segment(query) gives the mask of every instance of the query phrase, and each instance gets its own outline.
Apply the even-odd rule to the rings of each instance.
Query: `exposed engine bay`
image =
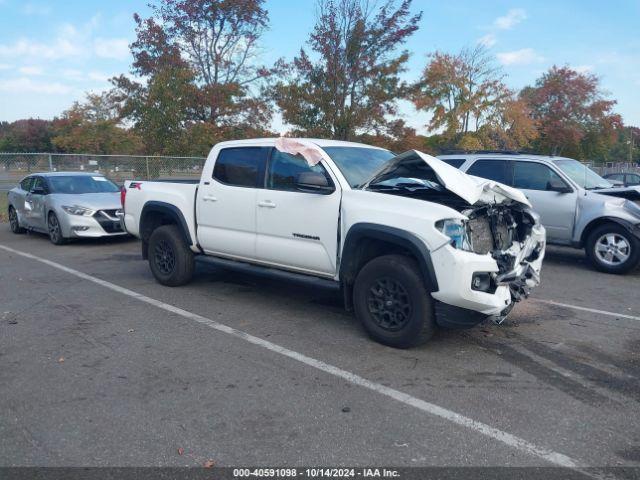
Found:
[[[538,223],[536,219],[536,214],[527,208],[517,204],[508,206],[500,205],[488,205],[473,209],[465,209],[462,213],[469,218],[467,228],[472,251],[479,254],[490,254],[495,259],[500,272],[492,278],[495,284],[509,284],[513,301],[518,301],[529,294],[529,288],[539,284],[538,274],[528,264],[538,259],[544,248],[544,241],[536,241],[534,229]]]
[[[508,285],[514,302],[529,295],[529,289],[539,284],[539,275],[531,265],[543,255],[545,243],[544,228],[540,225],[538,215],[532,211],[522,192],[503,185],[469,176],[450,166],[418,152],[408,153],[396,157],[396,161],[375,176],[365,187],[369,190],[442,204],[459,212],[468,218],[459,226],[464,228],[463,238],[451,242],[455,247],[482,255],[491,255],[498,267],[498,271],[491,274],[490,280],[494,289],[500,285]]]

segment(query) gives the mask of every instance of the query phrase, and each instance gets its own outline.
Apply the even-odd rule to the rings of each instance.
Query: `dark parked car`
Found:
[[[604,174],[604,178],[610,181],[619,182],[626,187],[629,186],[636,186],[640,185],[640,174],[636,173],[628,172],[622,172],[620,173],[613,173],[605,175]]]

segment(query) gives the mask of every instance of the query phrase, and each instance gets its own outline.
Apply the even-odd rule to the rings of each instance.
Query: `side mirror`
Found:
[[[44,188],[34,188],[31,192],[32,194],[39,195],[46,195],[46,192]]]
[[[573,192],[573,189],[561,180],[556,178],[553,178],[548,181],[546,188],[549,191],[553,191],[559,193],[569,193]]]
[[[296,188],[300,191],[310,193],[324,194],[326,195],[335,191],[335,187],[329,184],[328,180],[325,175],[319,172],[303,172],[298,175],[296,182]]]

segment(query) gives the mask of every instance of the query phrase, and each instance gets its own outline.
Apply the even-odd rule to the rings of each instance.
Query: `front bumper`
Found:
[[[127,232],[122,229],[119,217],[114,219],[104,215],[99,212],[92,216],[71,215],[63,211],[57,213],[62,230],[64,236],[70,238],[92,238],[127,235]]]
[[[436,306],[436,321],[443,326],[473,326],[487,317],[501,317],[512,303],[528,296],[529,290],[539,284],[542,261],[544,257],[546,232],[541,225],[536,225],[530,236],[523,245],[515,244],[503,253],[514,256],[513,270],[501,273],[496,260],[489,254],[483,255],[456,249],[448,244],[430,253],[439,286],[439,291],[432,293],[433,299],[449,307]],[[487,292],[472,289],[472,281],[474,273],[485,272],[491,274],[493,289]],[[442,321],[437,320],[439,308],[441,312]],[[464,310],[469,311],[465,315]],[[457,320],[452,317],[457,316]]]

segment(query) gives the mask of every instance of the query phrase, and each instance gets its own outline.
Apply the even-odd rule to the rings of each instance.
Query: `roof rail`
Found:
[[[442,150],[442,154],[486,154],[502,154],[519,155],[523,152],[508,150],[471,150],[449,149]]]

